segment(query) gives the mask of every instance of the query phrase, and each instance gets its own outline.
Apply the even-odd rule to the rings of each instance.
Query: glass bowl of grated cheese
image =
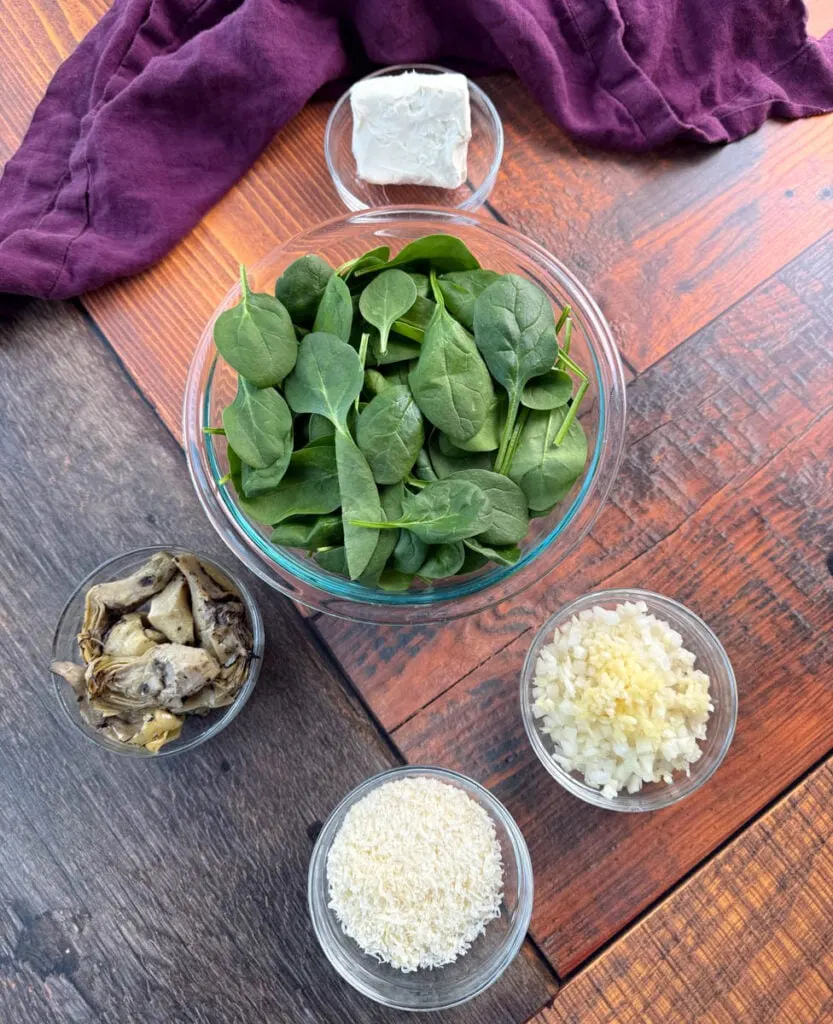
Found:
[[[316,936],[330,964],[351,985],[371,1000],[402,1010],[425,1011],[448,1009],[479,995],[498,979],[519,952],[529,925],[533,899],[532,865],[523,835],[509,812],[486,788],[455,772],[435,767],[409,766],[387,770],[365,781],[345,797],[326,821],[313,849],[308,876],[309,909]],[[344,912],[345,891],[352,905],[349,924],[357,933],[377,935],[380,949],[386,944],[400,951],[416,947],[424,940],[436,943],[449,914],[457,908],[448,905],[449,895],[462,887],[471,898],[472,887],[461,882],[463,874],[470,881],[482,864],[482,833],[478,838],[476,825],[471,839],[472,859],[468,866],[459,860],[467,846],[461,837],[478,818],[495,826],[492,841],[499,846],[503,885],[481,931],[453,961],[440,966],[400,969],[370,953],[346,934],[334,904]],[[411,828],[402,829],[401,808],[390,794],[405,780],[411,793],[410,807],[421,812]],[[423,890],[433,893],[439,909],[416,913],[419,920],[411,920],[410,897]],[[421,864],[412,860],[424,856],[434,875],[427,886]],[[443,835],[453,849],[432,849],[433,835]],[[457,884],[439,877],[450,862],[455,866]],[[442,800],[441,788],[451,788],[453,795]],[[462,820],[448,813],[462,806]],[[467,811],[461,793],[473,804]],[[374,850],[377,863],[367,864]],[[333,869],[335,845],[338,863]],[[423,791],[414,799],[414,788]],[[409,892],[400,892],[404,882]]]
[[[734,735],[738,703],[736,681],[729,658],[714,632],[692,611],[668,597],[637,589],[614,589],[590,593],[562,607],[546,621],[535,636],[522,669],[520,699],[525,730],[536,755],[550,775],[575,796],[598,807],[623,812],[651,811],[670,806],[702,786],[722,763]]]

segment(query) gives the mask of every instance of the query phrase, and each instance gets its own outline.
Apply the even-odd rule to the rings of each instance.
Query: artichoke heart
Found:
[[[185,644],[193,644],[195,639],[193,618],[191,612],[189,587],[184,577],[178,572],[162,591],[153,597],[147,616],[149,623],[172,643]]]
[[[253,644],[251,632],[247,624],[245,606],[237,595],[225,589],[211,576],[207,573],[194,555],[184,555],[176,557],[176,563],[186,580],[190,591],[192,614],[201,646],[212,653],[223,669],[241,663],[243,680]]]
[[[176,571],[176,565],[171,555],[166,552],[157,552],[132,575],[122,579],[94,585],[87,593],[82,628],[78,636],[79,647],[84,660],[87,664],[102,653],[104,635],[112,619],[118,615],[135,610],[165,587]]]
[[[165,641],[165,637],[155,630],[146,630],[141,613],[133,612],[122,616],[107,632],[104,638],[103,654],[119,657],[139,657],[154,646]]]
[[[183,710],[183,699],[212,684],[220,675],[220,668],[213,656],[202,649],[176,644],[161,644],[153,647],[140,657],[128,658],[103,655],[95,659],[87,666],[86,677],[89,698],[101,697],[110,705],[126,711],[160,707],[176,712]]]

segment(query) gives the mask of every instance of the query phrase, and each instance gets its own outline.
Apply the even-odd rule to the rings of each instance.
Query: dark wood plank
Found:
[[[749,1021],[758,1024],[816,1024],[833,1019],[833,822],[830,809],[833,792],[833,767],[826,763],[559,992],[552,1006],[534,1018],[531,1024],[721,1024]]]
[[[827,560],[833,550],[833,405],[752,476],[740,475],[717,499],[708,501],[674,532],[603,583],[612,586],[643,586],[679,599],[703,617],[722,639],[737,674],[740,701],[737,732],[726,761],[709,784],[674,807],[652,814],[621,815],[587,806],[561,789],[539,765],[524,736],[518,704],[518,678],[531,636],[526,633],[393,733],[397,745],[411,762],[447,762],[488,783],[512,809],[529,843],[536,875],[536,903],[531,931],[561,976],[571,971],[832,748],[829,724],[833,713],[833,605]]]
[[[833,236],[827,238],[628,387],[629,414],[625,459],[610,501],[585,542],[556,571],[518,598],[475,617],[442,627],[386,628],[371,630],[330,618],[319,618],[316,626],[387,728],[394,728],[569,599],[598,585],[602,580],[671,535],[701,508],[719,505],[727,490],[759,469],[833,403],[833,307]]]
[[[266,623],[267,655],[259,685],[240,717],[221,735],[189,755],[148,763],[119,758],[89,744],[62,719],[47,669],[51,634],[63,601],[80,577],[112,553],[148,543],[169,542],[217,554],[227,561],[192,495],[181,451],[72,307],[38,304],[15,324],[0,329],[0,398],[5,478],[0,500],[3,565],[0,612],[5,637],[0,675],[0,769],[5,785],[0,815],[0,1017],[4,1024],[97,1021],[151,1024],[260,1024],[264,1021],[392,1021],[400,1018],[356,996],[329,968],[318,948],[308,920],[305,893],[308,858],[317,825],[350,787],[395,760],[357,702],[350,697],[289,602],[255,583]],[[528,950],[485,997],[447,1016],[450,1021],[523,1020],[546,1002],[555,989],[540,961]]]

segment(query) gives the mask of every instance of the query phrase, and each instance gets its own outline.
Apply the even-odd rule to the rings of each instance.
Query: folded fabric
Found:
[[[820,41],[807,38],[805,8],[798,0],[346,0],[118,0],[58,70],[16,155],[8,162],[0,186],[0,292],[63,299],[148,267],[166,253],[247,169],[277,131],[324,83],[365,70],[367,65],[427,61],[488,70],[513,69],[553,119],[576,138],[604,147],[638,151],[682,138],[707,143],[732,141],[758,128],[768,116],[794,118],[833,110],[833,32]]]

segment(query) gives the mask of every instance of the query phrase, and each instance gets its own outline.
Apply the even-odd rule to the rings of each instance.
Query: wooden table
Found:
[[[323,964],[305,919],[303,886],[310,831],[348,787],[396,758],[448,765],[485,782],[516,816],[530,845],[537,882],[530,942],[506,978],[481,1000],[447,1016],[449,1020],[567,1022],[820,1022],[833,1019],[833,768],[833,268],[833,118],[770,125],[736,145],[635,157],[594,152],[565,138],[508,75],[483,80],[505,121],[506,157],[488,212],[542,242],[584,278],[613,325],[629,375],[627,453],[611,501],[563,570],[502,607],[447,627],[373,628],[314,615],[302,620],[283,599],[262,591],[273,657],[249,709],[226,733],[181,764],[121,765],[67,736],[43,686],[49,630],[72,583],[101,558],[138,543],[173,540],[218,550],[188,488],[177,444],[182,384],[195,339],[236,272],[297,231],[341,211],[319,153],[329,103],[312,102],[190,236],[156,268],[61,307],[34,306],[4,331],[0,350],[6,472],[0,507],[6,577],[0,612],[11,654],[4,660],[0,755],[7,787],[0,887],[7,905],[0,929],[0,1015],[4,1023],[62,1020],[324,1021],[394,1019],[351,993]],[[531,632],[554,607],[588,589],[615,584],[648,586],[682,600],[707,620],[722,638],[739,676],[740,716],[734,745],[714,780],[680,805],[651,815],[619,815],[589,808],[554,786],[527,747],[516,707],[516,680]],[[0,160],[11,154],[52,71],[104,10],[103,0],[0,0],[13,57],[0,66]],[[833,5],[821,0],[810,9],[816,34],[833,26]]]

